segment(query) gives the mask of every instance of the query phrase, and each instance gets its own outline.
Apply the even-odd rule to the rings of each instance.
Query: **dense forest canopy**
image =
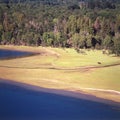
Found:
[[[28,45],[36,46],[43,45],[41,46],[64,47],[73,47],[77,50],[81,48],[86,48],[107,49],[116,54],[116,55],[120,55],[120,1],[118,0],[61,0],[0,0],[0,44]]]

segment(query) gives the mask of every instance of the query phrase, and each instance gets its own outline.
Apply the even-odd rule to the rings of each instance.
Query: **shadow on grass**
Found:
[[[116,108],[118,107],[113,107],[112,105],[108,105],[103,103],[95,102],[88,100],[61,95],[58,95],[53,93],[49,93],[42,91],[38,91],[27,89],[26,88],[21,86],[21,85],[6,82],[2,80],[1,82],[0,80],[0,120],[120,120],[120,111]],[[48,91],[49,91],[49,89],[45,89]]]

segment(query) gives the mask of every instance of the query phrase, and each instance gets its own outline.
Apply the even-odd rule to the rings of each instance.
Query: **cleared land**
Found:
[[[0,78],[29,84],[46,88],[59,89],[81,92],[82,91],[86,93],[87,94],[92,94],[98,97],[100,97],[120,102],[120,64],[120,58],[113,55],[110,55],[102,54],[102,51],[91,50],[89,51],[85,51],[85,54],[83,54],[77,53],[74,49],[70,49],[50,48],[37,47],[11,46],[0,46],[0,48],[7,49],[36,52],[41,54],[39,54],[34,56],[32,56],[21,58],[5,60],[0,60]],[[114,90],[118,92],[108,91],[106,90]],[[106,89],[104,90],[100,90],[98,89]],[[100,62],[102,64],[97,64]]]

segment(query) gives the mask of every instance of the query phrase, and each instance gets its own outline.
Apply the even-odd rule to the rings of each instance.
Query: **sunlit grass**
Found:
[[[73,50],[68,49],[67,50],[62,53],[64,53],[55,63],[55,65],[65,67],[73,67],[84,66],[88,65],[86,66],[102,66],[116,63],[120,62],[120,58],[110,56],[102,54],[102,51],[93,50],[89,51],[85,51],[86,55],[77,53],[76,51],[72,49]],[[98,64],[98,62],[101,62],[101,65]]]
[[[71,89],[79,90],[85,88],[89,88],[108,89],[120,91],[120,65],[118,66],[114,66],[102,68],[91,69],[87,71],[85,71],[81,69],[71,70],[67,69],[69,70],[62,69],[64,70],[56,69],[51,69],[54,68],[73,68],[83,66],[100,66],[108,65],[116,63],[120,63],[120,59],[119,57],[115,57],[102,54],[102,51],[93,50],[89,51],[85,51],[86,55],[79,54],[73,49],[69,49],[51,48],[47,48],[37,47],[39,48],[35,48],[35,50],[38,51],[42,51],[47,49],[47,54],[21,58],[6,60],[0,60],[0,78],[13,80],[15,81],[29,84],[43,87],[47,88],[62,89],[66,89],[73,90]],[[60,56],[49,54],[48,50],[52,51],[51,50],[58,54]],[[24,47],[21,49],[26,50],[27,48],[27,50],[31,49],[31,52],[34,48],[32,47]],[[17,47],[13,47],[19,50],[22,48]],[[101,64],[100,65],[96,62],[101,62]]]
[[[40,56],[36,56],[21,58],[6,60],[4,60],[0,62],[0,65],[3,66],[15,67],[28,68],[33,68],[43,66],[50,66],[52,62],[54,59],[54,57],[49,57],[51,56],[45,57],[47,56],[42,56],[38,55]]]
[[[40,67],[42,65],[53,65],[57,67],[62,67],[71,68],[85,66],[101,66],[113,64],[120,63],[120,58],[118,57],[114,57],[110,55],[102,54],[102,51],[92,50],[89,51],[85,50],[86,55],[78,53],[73,49],[68,49],[52,48],[48,48],[47,47],[47,51],[51,50],[54,51],[60,55],[58,56],[54,55],[54,56],[49,55],[49,52],[48,55],[40,56],[42,55],[33,56],[29,58],[29,57],[17,59],[9,60],[10,61],[6,60],[2,61],[2,63],[0,61],[0,66],[1,64],[15,66],[24,66],[29,67],[27,66],[34,67]],[[46,49],[45,49],[41,47],[35,48],[37,47],[27,47],[21,46],[23,47],[13,47],[14,49],[21,50],[35,51],[40,52]],[[99,61],[102,64],[98,64]],[[9,48],[8,46],[7,48]],[[17,61],[19,62],[16,62]]]

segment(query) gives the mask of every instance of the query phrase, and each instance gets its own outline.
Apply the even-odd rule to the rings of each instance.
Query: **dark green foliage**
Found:
[[[119,55],[120,48],[119,44],[120,28],[120,5],[119,0],[105,0],[107,1],[101,0],[84,0],[81,2],[78,0],[72,1],[74,0],[28,0],[30,1],[24,0],[18,0],[4,1],[0,0],[0,44],[6,44],[25,45],[40,46],[38,45],[57,47],[74,47],[75,49],[84,48],[93,48],[100,49],[105,48],[110,50],[116,54]]]
[[[113,53],[114,53],[118,56],[120,56],[120,36],[116,37],[114,39],[114,45],[111,49]]]
[[[67,7],[69,8],[67,9],[72,10],[79,9],[81,8],[77,5],[75,4]]]

